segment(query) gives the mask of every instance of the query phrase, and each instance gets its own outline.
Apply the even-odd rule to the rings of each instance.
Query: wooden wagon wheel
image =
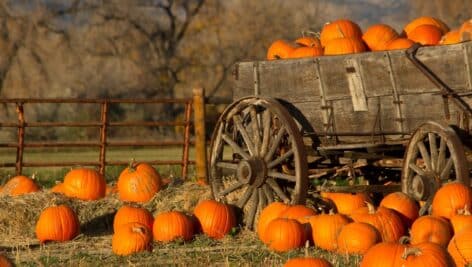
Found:
[[[421,212],[425,213],[430,204],[437,189],[444,183],[452,181],[457,181],[469,185],[469,172],[464,150],[462,143],[456,133],[451,127],[445,126],[435,122],[426,122],[417,129],[412,136],[407,147],[405,154],[402,171],[402,191],[408,194],[418,200],[427,201]]]
[[[221,116],[214,130],[211,143],[210,164],[210,175],[209,180],[214,198],[239,207],[244,215],[244,223],[247,228],[252,229],[261,210],[269,203],[275,201],[296,204],[304,203],[307,191],[307,162],[302,138],[299,128],[289,113],[276,99],[248,97],[237,101],[228,107]],[[281,169],[288,161],[293,168],[292,172],[288,174]]]

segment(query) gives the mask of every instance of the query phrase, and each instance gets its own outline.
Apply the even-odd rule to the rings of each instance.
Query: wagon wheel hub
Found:
[[[418,200],[427,200],[430,196],[434,195],[434,194],[438,187],[438,183],[436,182],[435,175],[431,173],[431,174],[423,176],[417,175],[413,177],[411,184],[412,193],[414,198]]]
[[[239,180],[243,183],[249,184],[257,187],[261,187],[265,182],[267,175],[267,168],[264,160],[260,158],[252,158],[248,160],[242,160],[238,165],[237,172],[237,176]]]

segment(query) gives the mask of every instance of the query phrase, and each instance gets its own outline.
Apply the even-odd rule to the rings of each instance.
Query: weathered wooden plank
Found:
[[[441,95],[437,93],[436,94],[426,93],[421,94],[411,94],[401,95],[400,98],[402,103],[401,105],[405,115],[405,125],[407,131],[411,132],[418,128],[421,124],[429,120],[440,122],[447,122],[445,115],[444,103]]]
[[[232,88],[233,94],[233,101],[243,97],[254,95],[254,87],[253,62],[242,62],[240,63],[236,63],[233,67],[233,84]]]
[[[259,88],[261,95],[264,95],[276,98],[281,98],[291,102],[312,101],[319,99],[319,91],[314,83],[317,76],[314,69],[314,63],[313,59],[302,59],[300,60],[287,60],[279,61],[279,64],[275,64],[271,61],[264,61],[259,63],[259,79],[260,83]]]
[[[468,75],[466,72],[462,45],[448,45],[446,46],[441,46],[422,48],[417,52],[417,58],[422,62],[443,81],[450,87],[458,92],[463,92],[467,86],[467,79]],[[389,53],[391,57],[393,69],[401,94],[408,94],[428,92],[439,92],[435,85],[430,81],[407,59],[402,51],[393,51]]]

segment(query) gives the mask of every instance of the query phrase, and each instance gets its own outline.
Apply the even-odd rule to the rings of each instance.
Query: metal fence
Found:
[[[198,152],[200,156],[196,158],[197,163],[189,158],[189,151],[190,145],[196,145],[205,151],[205,136],[199,133],[194,135],[193,142],[191,138],[191,124],[199,129],[204,128],[204,107],[205,103],[202,89],[195,89],[193,98],[167,99],[36,99],[31,98],[17,99],[0,99],[0,103],[16,105],[17,121],[11,122],[0,122],[0,128],[7,127],[17,128],[17,142],[0,143],[0,148],[16,148],[16,162],[0,162],[0,167],[15,167],[16,174],[21,174],[23,167],[48,167],[73,166],[77,165],[98,167],[100,173],[104,174],[106,166],[115,165],[129,165],[128,161],[107,160],[106,150],[110,147],[148,147],[181,146],[183,151],[181,159],[139,161],[155,165],[180,165],[182,178],[187,177],[189,164],[197,164],[197,174],[206,176],[206,152]],[[25,109],[32,103],[40,104],[45,103],[55,103],[94,104],[100,106],[100,121],[85,121],[73,122],[69,121],[33,122],[25,121]],[[136,104],[169,104],[184,105],[184,121],[167,120],[157,121],[133,121],[111,122],[109,116],[109,106],[116,103],[121,104],[125,103]],[[99,150],[99,157],[97,161],[88,161],[62,162],[58,161],[38,162],[24,162],[24,156],[25,148],[45,148],[47,147],[68,147],[95,148]],[[108,141],[108,133],[112,127],[128,127],[131,126],[153,127],[164,126],[178,126],[183,127],[183,138],[179,140],[152,140],[140,141],[136,140],[128,141],[124,140],[116,141]],[[100,129],[99,134],[96,141],[42,141],[28,142],[25,138],[25,132],[31,127],[96,127]],[[198,110],[199,116],[192,118],[193,110]]]

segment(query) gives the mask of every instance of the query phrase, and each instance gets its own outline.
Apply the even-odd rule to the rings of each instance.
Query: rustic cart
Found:
[[[212,136],[209,169],[209,179],[214,197],[235,205],[243,212],[245,225],[251,228],[259,212],[269,203],[276,200],[292,203],[305,203],[310,191],[387,192],[400,190],[428,204],[437,189],[445,182],[456,181],[468,184],[471,168],[472,120],[472,41],[459,44],[427,47],[415,45],[411,49],[301,59],[241,62],[234,65],[233,82],[233,101],[220,117]],[[330,181],[344,175],[348,183]]]

